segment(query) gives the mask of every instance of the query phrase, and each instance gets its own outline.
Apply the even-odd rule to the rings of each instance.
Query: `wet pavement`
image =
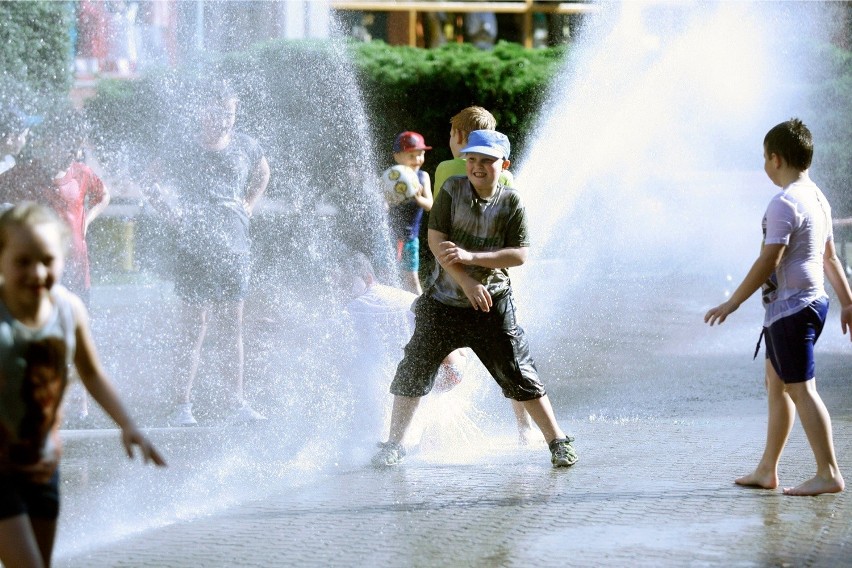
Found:
[[[754,416],[689,422],[666,421],[594,422],[572,424],[582,460],[570,470],[551,470],[544,446],[533,451],[509,448],[475,464],[441,464],[413,458],[400,467],[386,472],[366,468],[328,473],[304,486],[273,491],[265,498],[245,501],[216,512],[140,532],[100,547],[58,559],[57,566],[393,566],[849,566],[852,527],[849,494],[804,498],[788,498],[775,491],[749,490],[733,486],[732,479],[748,470],[759,451],[764,422],[757,407]],[[813,460],[800,432],[793,433],[780,474],[789,484],[810,474]],[[852,422],[835,418],[835,438],[843,469],[850,471]],[[169,432],[152,432],[154,439],[168,438]],[[171,468],[186,465],[173,461]]]
[[[338,566],[836,566],[852,565],[852,507],[848,493],[810,498],[785,497],[778,491],[744,489],[733,485],[733,479],[751,470],[759,457],[765,433],[765,412],[759,362],[751,363],[753,317],[760,306],[744,307],[740,321],[720,330],[704,329],[698,320],[666,327],[659,341],[648,339],[650,354],[622,353],[620,363],[611,344],[587,358],[607,360],[610,365],[589,365],[570,378],[556,375],[559,338],[539,341],[540,365],[563,427],[574,435],[581,461],[570,469],[554,470],[544,443],[520,448],[507,421],[467,456],[450,452],[451,443],[414,452],[400,467],[378,471],[345,456],[346,447],[306,440],[297,425],[272,418],[267,426],[234,429],[206,427],[187,430],[160,427],[137,394],[129,396],[157,444],[169,456],[170,468],[158,471],[124,460],[113,430],[64,430],[63,505],[55,565],[59,567]],[[852,480],[852,395],[849,390],[850,347],[837,328],[835,312],[817,356],[821,392],[832,415],[836,448],[842,469]],[[796,424],[779,468],[782,485],[795,485],[814,474],[813,458],[800,426]],[[672,310],[697,312],[704,300]]]

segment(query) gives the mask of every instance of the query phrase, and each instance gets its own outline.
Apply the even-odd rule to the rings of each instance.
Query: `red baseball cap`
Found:
[[[404,131],[396,136],[393,146],[393,151],[394,153],[418,150],[431,150],[433,147],[425,145],[425,140],[421,134],[411,131]]]

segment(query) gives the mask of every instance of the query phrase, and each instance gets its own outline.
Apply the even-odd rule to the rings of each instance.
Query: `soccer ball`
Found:
[[[383,172],[382,178],[385,200],[391,205],[397,205],[406,201],[415,195],[419,191],[420,185],[416,172],[407,166],[399,165],[394,165]]]

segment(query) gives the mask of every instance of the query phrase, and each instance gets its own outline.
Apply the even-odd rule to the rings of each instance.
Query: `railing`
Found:
[[[533,13],[562,14],[587,14],[596,12],[599,7],[595,4],[576,2],[545,1],[539,0],[474,2],[452,1],[403,0],[331,0],[330,7],[335,10],[391,12],[406,12],[407,42],[409,46],[417,46],[417,12],[433,12],[466,13],[487,12],[523,15],[522,33],[524,47],[533,47]]]

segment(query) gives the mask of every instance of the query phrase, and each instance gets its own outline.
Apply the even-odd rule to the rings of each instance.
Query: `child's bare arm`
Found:
[[[141,194],[154,210],[168,222],[174,224],[179,221],[179,217],[178,213],[172,210],[165,197],[165,192],[159,181],[163,176],[163,171],[162,164],[155,159],[148,167],[138,181]]]
[[[414,195],[415,202],[424,210],[428,212],[431,211],[434,201],[433,195],[431,191],[431,183],[427,175],[425,183],[421,187],[421,191]]]
[[[77,322],[75,364],[83,384],[94,399],[118,425],[122,431],[122,440],[129,457],[133,458],[133,445],[139,445],[145,463],[151,461],[158,466],[165,466],[166,462],[148,440],[137,428],[121,402],[115,389],[103,370],[97,355],[89,327],[87,313],[81,301],[76,296],[72,299]]]
[[[760,255],[751,268],[742,282],[727,301],[708,311],[704,317],[704,321],[712,326],[716,323],[721,323],[758,289],[771,275],[777,267],[786,248],[784,244],[771,244],[763,246]]]
[[[474,265],[489,268],[508,268],[522,265],[527,260],[527,247],[508,247],[492,251],[480,251],[476,252],[468,251],[450,241],[442,241],[439,245],[444,262],[448,264],[457,264]]]
[[[488,312],[493,303],[490,294],[485,286],[470,276],[459,263],[445,263],[442,257],[442,250],[441,245],[447,241],[448,235],[430,228],[428,231],[428,242],[430,249],[437,260],[463,290],[466,296],[474,309],[480,310]]]
[[[164,217],[168,220],[172,220],[173,213],[163,197],[163,189],[157,182],[151,182],[153,183],[141,185],[140,188],[142,194],[156,212]]]
[[[251,214],[257,202],[263,195],[267,187],[270,177],[270,169],[267,161],[265,157],[261,157],[253,173],[246,194],[245,203],[247,214]]]
[[[110,202],[111,195],[107,186],[102,181],[100,185],[102,190],[93,203],[90,199],[91,207],[86,211],[84,223],[84,237],[87,233],[87,230],[91,223],[96,218],[106,209]]]
[[[824,254],[824,271],[838,298],[841,308],[841,312],[840,317],[842,330],[844,334],[850,331],[850,340],[852,340],[852,291],[844,271],[842,264],[837,256],[835,247],[833,241],[827,241]]]

